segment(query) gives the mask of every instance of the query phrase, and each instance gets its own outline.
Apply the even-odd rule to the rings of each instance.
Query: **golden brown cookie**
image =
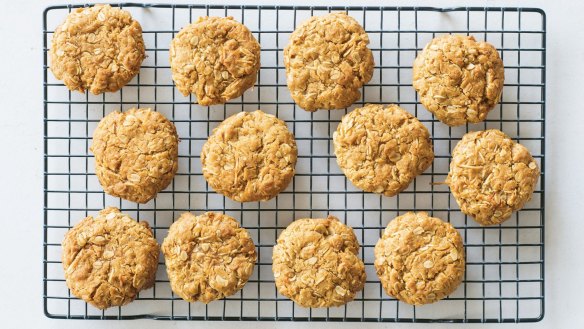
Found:
[[[435,302],[454,292],[463,279],[465,269],[464,250],[462,239],[457,230],[448,223],[434,217],[430,217],[424,212],[415,213],[409,212],[390,221],[376,245],[374,250],[376,271],[387,294],[409,304],[416,305],[426,304]]]
[[[334,148],[338,164],[348,179],[357,187],[365,191],[379,193],[388,196],[393,196],[406,189],[416,176],[425,171],[432,163],[434,157],[432,144],[427,128],[409,113],[396,105],[377,105],[369,104],[362,108],[358,108],[344,116],[336,131],[333,135]]]
[[[499,101],[503,89],[504,77],[504,70],[503,63],[495,47],[488,42],[477,42],[473,36],[445,35],[434,39],[419,53],[413,65],[413,87],[418,91],[421,103],[441,121],[450,126],[457,126],[467,123],[475,123],[483,121],[489,112]]]
[[[352,228],[343,224],[333,215],[325,219],[312,219],[308,218],[295,220],[281,233],[273,250],[273,271],[277,288],[280,293],[304,307],[329,307],[343,305],[354,299],[356,294],[363,289],[366,278],[363,261],[359,258],[359,244]]]
[[[271,115],[258,110],[253,112],[241,112],[226,119],[215,129],[202,148],[201,159],[203,176],[215,191],[239,202],[258,201],[265,201],[274,197],[287,187],[295,173],[295,168],[297,157],[297,149],[293,134],[288,129],[285,122]]]
[[[120,89],[125,85],[139,72],[141,63],[145,57],[145,48],[140,24],[132,18],[129,12],[106,5],[97,5],[87,8],[79,8],[69,14],[61,25],[56,28],[49,53],[51,61],[51,69],[57,79],[62,80],[69,89],[83,92],[87,90],[96,95],[107,91],[114,92]]]
[[[203,105],[223,104],[229,100],[241,96],[243,92],[254,85],[260,65],[260,45],[246,26],[236,21],[231,17],[200,17],[198,21],[183,28],[172,41],[170,48],[170,63],[173,79],[179,91],[185,96],[195,94],[198,104]]]
[[[95,130],[93,136],[93,143],[90,149],[95,155],[95,168],[97,177],[105,192],[111,195],[135,202],[145,203],[153,198],[170,184],[178,168],[178,137],[175,126],[161,114],[148,108],[142,109],[133,108],[125,112],[112,112],[102,119]]]
[[[537,183],[540,173],[538,165],[526,147],[517,143],[504,133],[495,129],[466,133],[453,150],[447,182],[462,212],[473,217],[480,225],[493,225],[501,223],[510,217],[513,212],[520,209],[530,200]]]
[[[178,220],[170,226],[169,232],[162,245],[168,275],[173,292],[188,302],[200,301],[206,303],[232,295],[243,288],[252,273],[257,256],[254,243],[246,229],[241,227],[235,219],[227,215],[210,212],[197,216],[187,212],[182,214]]]
[[[88,216],[67,232],[62,243],[62,263],[65,274],[66,283],[72,294],[100,309],[104,309],[113,306],[121,306],[132,302],[140,291],[153,286],[158,263],[159,247],[147,222],[137,222],[127,215],[120,213],[119,209],[111,207],[100,211],[96,217]]]
[[[373,73],[374,61],[371,50],[367,47],[369,39],[363,28],[356,20],[344,13],[332,13],[322,16],[312,17],[299,26],[292,34],[288,45],[284,50],[284,62],[286,69],[287,84],[293,99],[300,107],[308,111],[314,111],[318,109],[340,109],[348,107],[361,97],[360,88],[371,79]]]

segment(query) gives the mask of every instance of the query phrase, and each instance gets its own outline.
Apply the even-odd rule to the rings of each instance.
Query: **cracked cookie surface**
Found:
[[[61,80],[71,90],[76,90],[82,92],[86,90],[96,95],[105,92],[115,92],[124,86],[139,72],[141,64],[145,57],[145,48],[140,24],[132,18],[129,12],[106,5],[97,5],[87,8],[79,8],[70,13],[65,20],[54,32],[49,53],[51,60],[51,69],[57,79]]]
[[[315,111],[319,109],[340,109],[348,107],[361,97],[360,88],[371,79],[373,73],[374,61],[371,50],[367,47],[369,43],[368,35],[356,20],[344,13],[332,13],[322,16],[312,17],[299,26],[292,34],[288,45],[284,50],[284,62],[286,69],[287,84],[293,99],[300,107],[308,111]]]
[[[462,212],[473,217],[480,225],[496,225],[508,219],[514,211],[521,209],[531,198],[540,174],[539,167],[527,148],[513,140],[503,132],[495,129],[466,133],[453,150],[449,173],[446,181]]]
[[[462,239],[457,230],[448,223],[434,217],[430,217],[424,212],[415,213],[409,212],[390,221],[376,245],[374,250],[376,271],[387,294],[409,304],[418,305],[432,303],[441,299],[454,292],[463,279],[465,268],[465,257]]]
[[[354,299],[355,295],[364,288],[366,277],[363,261],[359,258],[359,244],[352,228],[341,223],[333,216],[323,219],[312,219],[308,218],[295,220],[281,233],[273,250],[273,271],[278,292],[304,307],[327,307],[343,305]]]
[[[223,121],[219,126],[215,128],[202,149],[201,158],[203,176],[215,191],[239,202],[258,201],[265,201],[274,197],[288,186],[294,175],[297,158],[297,147],[293,135],[288,129],[285,122],[271,115],[258,110],[253,112],[241,112],[231,116]]]
[[[65,274],[66,283],[72,294],[101,310],[109,307],[126,305],[135,299],[138,292],[153,286],[158,263],[159,247],[147,222],[137,222],[125,214],[120,213],[119,209],[111,207],[100,211],[96,217],[88,216],[67,232],[62,243],[62,263]]]
[[[231,17],[200,17],[198,21],[183,28],[172,41],[170,47],[170,63],[173,79],[178,90],[185,96],[195,94],[198,104],[203,105],[223,104],[229,100],[241,96],[243,92],[254,85],[260,65],[260,45],[246,26],[236,21]]]
[[[483,121],[489,112],[499,101],[503,89],[504,77],[504,68],[502,60],[494,46],[486,42],[477,42],[473,36],[445,35],[434,39],[419,53],[413,64],[413,86],[419,94],[421,103],[441,121],[450,126],[455,126]]]
[[[433,148],[427,128],[409,113],[396,105],[377,105],[369,104],[362,108],[358,108],[344,116],[333,135],[334,148],[338,164],[348,179],[357,187],[365,191],[378,193],[387,196],[393,196],[407,188],[416,176],[420,174],[430,166],[434,158]]]
[[[162,245],[168,275],[172,290],[182,298],[188,302],[200,301],[206,303],[232,295],[243,288],[252,273],[257,258],[255,246],[247,230],[241,227],[235,219],[225,214],[209,212],[196,216],[188,212],[182,214],[178,220],[170,226],[169,232]]]
[[[153,198],[170,184],[178,168],[178,137],[175,126],[161,114],[150,109],[138,109],[134,108],[122,113],[118,112],[113,112],[104,117],[99,123],[93,134],[93,142],[90,150],[95,154],[95,171],[101,185],[108,194],[138,203],[145,203]]]

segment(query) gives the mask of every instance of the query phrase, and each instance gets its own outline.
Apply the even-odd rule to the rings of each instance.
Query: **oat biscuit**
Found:
[[[254,243],[246,229],[241,227],[235,219],[227,215],[210,212],[197,216],[187,212],[182,214],[178,220],[170,226],[169,232],[162,245],[162,249],[172,290],[182,298],[188,302],[200,301],[206,303],[232,295],[243,288],[252,273],[257,256]]]
[[[86,90],[96,95],[105,92],[114,92],[120,89],[125,85],[139,72],[141,64],[145,57],[145,48],[140,24],[132,18],[129,12],[106,5],[97,5],[87,8],[79,8],[69,14],[63,23],[56,28],[49,52],[51,63],[51,69],[57,79],[61,80],[71,90],[82,92]]]
[[[338,164],[348,179],[357,187],[365,191],[378,193],[387,196],[393,196],[407,188],[414,178],[426,170],[432,163],[434,157],[432,144],[428,130],[415,117],[396,105],[375,105],[369,104],[362,108],[358,108],[344,116],[336,131],[333,135],[334,148]]]
[[[62,263],[65,274],[66,283],[72,294],[100,309],[104,309],[113,306],[121,306],[132,302],[140,291],[153,286],[158,263],[159,247],[147,222],[137,222],[113,206],[100,211],[96,217],[88,216],[67,232],[62,243]]]
[[[201,156],[202,170],[204,177],[212,188],[217,192],[239,202],[258,201],[265,201],[274,197],[287,187],[295,173],[295,168],[297,157],[297,149],[293,134],[288,129],[284,121],[258,110],[253,112],[241,112],[226,119],[215,129],[202,149]]]
[[[491,225],[500,224],[511,216],[512,212],[519,210],[530,200],[537,183],[540,173],[538,165],[526,147],[514,141],[504,133],[495,129],[466,133],[453,150],[447,182],[462,212],[473,217],[480,225]]]
[[[175,126],[161,114],[150,109],[137,109],[133,108],[125,112],[112,112],[102,119],[95,130],[93,136],[93,143],[90,149],[95,154],[95,171],[101,185],[108,194],[138,203],[145,203],[153,198],[170,184],[178,168],[178,138]]]
[[[356,20],[344,13],[332,13],[323,16],[313,17],[307,20],[292,33],[289,43],[284,50],[284,62],[286,69],[287,84],[293,99],[300,107],[308,111],[315,111],[319,109],[340,109],[348,107],[361,97],[360,88],[372,78],[374,63],[372,52],[367,46],[369,42],[368,35]]]
[[[280,235],[273,250],[273,271],[278,292],[304,307],[325,307],[340,306],[354,299],[355,295],[364,288],[366,276],[363,263],[359,256],[359,244],[353,230],[340,222],[333,215],[325,219],[299,219],[290,224]]]
[[[390,221],[376,245],[374,250],[376,271],[387,294],[409,304],[416,305],[426,304],[435,302],[454,292],[463,279],[465,268],[465,257],[462,239],[457,230],[448,223],[434,217],[430,217],[424,212],[415,213],[409,212]]]
[[[173,79],[179,91],[185,96],[195,94],[198,104],[203,105],[223,104],[229,100],[241,96],[243,92],[254,85],[260,65],[260,45],[246,26],[236,21],[231,17],[200,17],[197,22],[191,24],[182,29],[171,42],[170,49],[170,63]]]
[[[419,94],[421,103],[441,121],[450,126],[455,126],[483,121],[489,112],[499,101],[503,89],[504,77],[504,69],[502,60],[494,46],[486,42],[477,42],[473,36],[445,35],[434,39],[419,53],[413,65],[413,86]]]

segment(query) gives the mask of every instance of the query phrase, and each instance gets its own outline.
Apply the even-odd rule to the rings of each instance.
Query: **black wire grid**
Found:
[[[44,11],[44,242],[44,313],[51,318],[90,319],[241,320],[411,322],[530,322],[542,320],[544,310],[545,52],[545,14],[541,9],[522,8],[331,7],[170,5],[118,4],[130,12],[143,26],[147,57],[138,76],[120,91],[97,96],[68,91],[49,71],[47,54],[54,29],[76,5],[51,6]],[[166,236],[168,227],[183,212],[221,211],[236,217],[250,232],[256,244],[259,258],[253,275],[243,290],[230,297],[207,304],[186,302],[172,294],[161,258],[154,288],[141,292],[137,300],[126,306],[99,311],[71,295],[66,286],[60,258],[62,236],[73,224],[107,206],[116,206],[133,217],[150,223],[159,242]],[[366,103],[397,103],[418,117],[431,131],[436,155],[433,166],[415,180],[407,190],[392,198],[361,192],[349,184],[335,162],[331,138],[343,113]],[[321,15],[331,11],[346,11],[363,25],[370,37],[376,65],[373,78],[362,90],[363,97],[348,110],[307,112],[294,105],[286,86],[282,51],[296,25],[313,15]],[[258,108],[284,119],[295,134],[299,150],[297,174],[288,188],[270,202],[236,203],[212,191],[202,177],[199,153],[210,132],[225,118],[240,111],[252,111]],[[360,241],[368,279],[363,292],[345,306],[327,309],[304,309],[277,293],[271,269],[271,250],[280,232],[296,218],[326,216],[330,212],[352,227]],[[440,302],[420,307],[410,306],[386,296],[373,269],[373,248],[382,230],[392,218],[407,211],[425,211],[450,222],[462,233],[465,242],[467,266],[464,281],[455,293]],[[148,204],[140,205],[105,195],[94,174],[94,161],[89,150],[93,130],[101,118],[111,111],[135,106],[156,108],[176,124],[181,140],[179,151],[179,170],[171,186]],[[445,33],[471,34],[496,46],[504,59],[506,79],[502,100],[483,123],[451,128],[437,121],[420,104],[411,83],[411,66],[418,51],[434,37]],[[539,163],[542,173],[532,200],[503,225],[483,228],[461,213],[446,185],[430,184],[445,181],[452,148],[465,132],[497,127],[528,147]],[[168,49],[171,39],[186,24],[206,15],[231,16],[247,25],[261,44],[262,65],[256,86],[241,97],[222,105],[207,107],[197,105],[176,91],[170,75]]]

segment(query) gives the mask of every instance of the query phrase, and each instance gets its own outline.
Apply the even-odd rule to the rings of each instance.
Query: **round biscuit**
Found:
[[[63,23],[56,28],[53,36],[49,53],[51,61],[51,70],[57,79],[61,80],[71,90],[76,90],[82,92],[86,90],[96,95],[105,92],[115,92],[127,84],[133,77],[139,73],[140,66],[145,57],[145,48],[140,24],[132,18],[129,12],[109,5],[97,5],[90,7],[76,9],[67,16]]]
[[[445,35],[434,39],[424,47],[423,51],[419,53],[413,64],[413,86],[418,92],[421,103],[441,121],[450,126],[454,126],[484,121],[489,112],[499,101],[503,89],[504,79],[504,69],[503,62],[494,46],[486,42],[477,42],[473,36]]]
[[[537,163],[526,147],[514,141],[504,133],[496,129],[481,131],[471,132],[464,135],[454,148],[450,165],[450,170],[446,181],[462,212],[469,215],[482,225],[494,225],[499,224],[508,219],[514,211],[521,209],[531,198],[539,177],[540,171]]]
[[[116,111],[109,114],[100,121],[93,134],[93,140],[90,150],[95,154],[95,169],[97,177],[105,192],[113,196],[139,203],[145,203],[153,198],[170,184],[178,168],[178,146],[179,140],[174,124],[167,119],[163,115],[148,108],[140,109],[133,108],[122,113]]]
[[[425,171],[432,163],[434,156],[430,135],[426,127],[413,116],[406,111],[396,105],[378,105],[371,104],[356,109],[344,116],[333,135],[334,148],[338,165],[350,181],[357,187],[367,192],[373,192],[389,196],[393,196],[406,189],[416,176]]]
[[[465,257],[462,239],[457,230],[448,223],[434,217],[430,217],[424,212],[415,213],[409,212],[390,221],[376,245],[374,250],[376,271],[387,294],[409,304],[418,305],[432,303],[441,299],[455,291],[463,279],[465,268]]]
[[[368,47],[369,37],[360,24],[353,18],[344,13],[332,13],[322,16],[313,16],[299,26],[290,37],[289,43],[284,50],[284,62],[286,69],[287,84],[293,99],[300,107],[308,111],[315,111],[319,109],[342,109],[348,107],[361,97],[360,88],[372,78],[374,63],[372,52]]]
[[[188,302],[200,301],[206,303],[232,295],[243,288],[251,275],[257,258],[255,246],[248,232],[232,217],[219,213],[209,212],[196,216],[188,212],[182,214],[178,220],[171,225],[169,232],[162,245],[162,251],[165,257],[166,268],[172,291]]]
[[[111,207],[100,211],[96,217],[88,216],[67,232],[62,243],[62,263],[65,274],[66,283],[72,294],[100,309],[128,304],[136,298],[138,292],[153,286],[158,265],[159,247],[147,222],[143,221],[137,222],[127,215],[123,214],[116,208]]]
[[[253,112],[240,112],[224,120],[219,126],[215,128],[202,149],[201,158],[203,176],[215,191],[239,202],[264,201],[271,199],[287,187],[295,173],[295,167],[297,159],[297,149],[293,134],[288,129],[285,122],[271,115],[258,110]]]
[[[183,28],[174,38],[171,43],[169,52],[172,77],[178,90],[185,96],[194,94],[199,105],[204,105],[224,104],[229,100],[241,96],[243,92],[254,85],[260,65],[260,45],[246,26],[236,21],[231,17],[200,17],[197,21]]]
[[[363,261],[359,258],[359,244],[352,228],[343,224],[334,216],[323,219],[312,219],[308,218],[295,220],[281,233],[274,248],[272,257],[273,263],[272,267],[278,292],[304,307],[329,307],[343,305],[354,299],[355,295],[364,288],[366,277]]]

